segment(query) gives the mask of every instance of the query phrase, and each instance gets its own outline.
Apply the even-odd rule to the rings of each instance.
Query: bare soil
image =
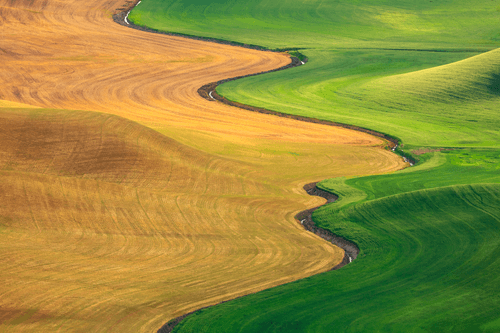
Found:
[[[386,134],[378,132],[358,126],[340,123],[324,120],[279,112],[253,106],[246,105],[241,103],[229,100],[216,92],[216,87],[220,84],[242,78],[276,71],[298,66],[300,65],[300,61],[296,58],[292,56],[292,62],[288,65],[274,70],[232,78],[210,83],[203,86],[198,89],[198,92],[200,96],[210,101],[214,101],[215,100],[225,104],[247,110],[270,115],[312,123],[345,128],[369,134],[383,139],[388,142],[388,147],[391,149],[398,145],[398,140]],[[299,64],[296,64],[297,60]]]
[[[279,71],[303,65],[309,60],[306,58],[302,61],[296,57],[290,56],[290,63],[284,66],[275,69],[229,78],[206,84],[198,89],[198,94],[205,99],[209,101],[218,101],[230,106],[237,107],[246,110],[288,118],[306,122],[340,127],[354,130],[372,135],[387,140],[391,149],[398,144],[398,140],[386,134],[361,127],[347,124],[288,114],[248,105],[229,100],[216,92],[216,87],[221,84],[243,78],[258,75]],[[141,26],[136,25],[132,23],[127,24],[125,21],[126,13],[138,4],[136,0],[131,5],[124,10],[113,15],[113,20],[117,23],[124,26],[143,31],[174,36],[178,36],[196,40],[200,40],[210,42],[258,50],[280,52],[285,50],[276,51],[267,49],[262,46],[245,44],[213,38],[196,36],[162,31]]]
[[[323,205],[299,212],[295,217],[295,218],[305,229],[319,236],[344,250],[344,257],[342,261],[331,269],[332,270],[340,269],[351,262],[356,259],[359,253],[359,248],[356,244],[336,235],[330,231],[316,226],[312,218],[312,213]],[[322,197],[328,201],[324,205],[331,203],[337,200],[338,196],[320,189],[316,187],[317,182],[306,184],[303,188],[309,195]],[[198,311],[212,307],[213,306],[207,306],[175,318],[168,322],[157,331],[159,333],[171,333],[176,326],[184,319],[190,315]],[[230,301],[226,301],[216,304],[216,305],[228,302]]]
[[[290,64],[290,57],[282,53],[260,51],[129,29],[110,20],[116,8],[129,9],[134,2],[122,0],[56,1],[34,0],[0,0],[0,19],[6,32],[0,39],[0,100],[15,102],[16,110],[3,101],[0,138],[0,222],[3,231],[2,248],[10,254],[0,258],[0,280],[9,282],[0,285],[0,322],[9,324],[9,330],[51,332],[56,325],[60,331],[153,332],[170,319],[202,307],[324,272],[343,260],[344,251],[310,234],[285,215],[316,199],[295,195],[296,184],[334,177],[389,172],[405,167],[401,159],[382,147],[384,140],[364,133],[246,111],[202,98],[196,90],[206,83],[282,67]]]

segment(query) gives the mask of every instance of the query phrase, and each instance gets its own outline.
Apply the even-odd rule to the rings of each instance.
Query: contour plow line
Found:
[[[128,29],[112,22],[113,11],[130,5],[121,1],[69,1],[61,2],[0,0],[1,37],[0,42],[0,157],[0,263],[0,327],[2,331],[151,332],[162,326],[166,321],[200,308],[326,271],[343,261],[344,251],[305,230],[293,217],[301,210],[320,204],[323,199],[308,197],[301,188],[311,182],[330,177],[390,172],[406,166],[400,158],[384,148],[386,141],[364,133],[241,110],[201,98],[197,90],[206,83],[270,70],[287,65],[291,60],[284,54],[258,51]]]

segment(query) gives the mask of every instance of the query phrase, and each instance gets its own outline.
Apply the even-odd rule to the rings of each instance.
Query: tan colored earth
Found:
[[[301,189],[304,184],[326,178],[390,172],[406,166],[400,158],[385,149],[383,140],[359,132],[249,112],[202,99],[196,92],[200,86],[217,80],[277,68],[290,62],[285,54],[258,51],[138,31],[115,24],[110,17],[124,1],[26,0],[0,0],[0,237],[0,332],[153,332],[170,319],[195,309],[329,270],[342,259],[343,251],[306,231],[293,217],[297,212],[323,203],[322,199],[310,197]]]

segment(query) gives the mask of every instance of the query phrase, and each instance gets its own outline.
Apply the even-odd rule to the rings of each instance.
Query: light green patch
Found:
[[[437,32],[438,30],[420,18],[417,14],[406,11],[400,10],[386,9],[388,10],[381,10],[377,13],[373,15],[373,18],[377,20],[384,25],[390,28],[395,30],[399,30],[407,32],[418,32],[422,33],[427,32]]]
[[[398,171],[398,173],[406,173],[418,171],[429,170],[438,167],[442,165],[447,161],[446,156],[439,152],[434,152],[429,155],[433,156],[429,158],[415,166],[410,168],[406,168],[402,170]]]
[[[497,319],[492,321],[491,321],[481,326],[481,329],[485,331],[486,332],[499,332],[500,330],[500,318]]]
[[[336,194],[338,197],[334,204],[335,209],[339,209],[350,204],[363,200],[367,197],[366,193],[354,187],[347,185],[345,176],[336,178],[324,180],[318,183],[317,187],[328,192]]]

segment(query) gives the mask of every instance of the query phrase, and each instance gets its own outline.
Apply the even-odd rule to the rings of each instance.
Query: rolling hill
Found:
[[[163,1],[147,0],[131,12],[134,23],[178,33],[211,37],[300,53],[308,59],[307,65],[289,70],[227,82],[216,90],[230,100],[286,113],[365,127],[400,138],[400,150],[420,161],[419,165],[390,175],[326,180],[318,186],[339,195],[339,201],[316,211],[313,217],[317,224],[357,243],[361,250],[357,260],[341,270],[322,274],[197,312],[180,323],[174,332],[292,332],[365,332],[497,331],[499,327],[497,289],[499,200],[498,196],[499,90],[499,34],[492,29],[498,10],[497,2],[435,1],[422,2],[406,1],[293,1],[266,2],[222,1],[206,4],[195,1]]]

